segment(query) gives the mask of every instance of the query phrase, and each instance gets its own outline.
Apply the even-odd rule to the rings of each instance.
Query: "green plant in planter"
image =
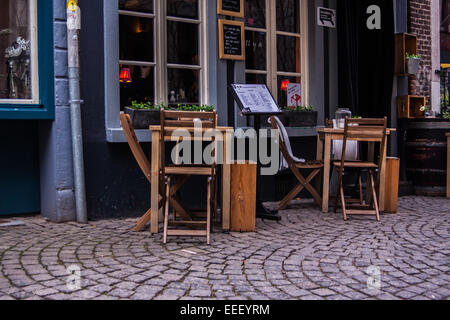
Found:
[[[158,111],[164,108],[167,108],[167,105],[159,104],[153,104],[149,102],[141,102],[133,101],[132,104],[132,109],[137,110],[153,110]]]
[[[213,112],[215,109],[215,107],[210,105],[186,105],[178,104],[174,109],[181,111],[201,112]]]
[[[305,112],[309,112],[314,111],[314,110],[313,106],[301,106],[289,107],[285,106],[281,108],[284,112],[284,110],[289,111]]]
[[[407,60],[412,59],[420,59],[423,57],[420,55],[406,53],[406,58]]]

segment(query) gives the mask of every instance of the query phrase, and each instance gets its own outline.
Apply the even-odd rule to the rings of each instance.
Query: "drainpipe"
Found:
[[[67,28],[68,50],[68,64],[70,105],[71,111],[71,122],[72,144],[74,172],[75,194],[77,222],[86,224],[88,222],[87,215],[84,171],[83,148],[83,144],[81,118],[81,105],[82,101],[80,98],[80,82],[79,71],[80,67],[79,60],[79,31],[81,28],[81,11],[76,0],[67,0]]]

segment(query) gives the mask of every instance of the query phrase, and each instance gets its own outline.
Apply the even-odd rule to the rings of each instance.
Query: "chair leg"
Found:
[[[212,183],[211,178],[208,178],[207,195],[207,244],[210,245],[211,240],[210,242],[211,222],[211,206],[212,208],[211,201],[211,191]]]
[[[341,181],[340,185],[340,189],[341,201],[343,212],[344,217],[344,221],[347,221],[348,218],[347,217],[346,206],[345,201],[345,197],[343,184]]]
[[[340,180],[338,177],[338,183],[336,191],[335,201],[334,208],[334,213],[337,213],[339,200],[340,188]],[[339,172],[338,173],[339,175]]]
[[[364,203],[363,195],[362,180],[361,171],[358,171],[359,188],[360,200],[360,205],[363,205]]]
[[[279,211],[281,211],[285,209],[289,204],[304,188],[304,187],[300,182],[280,203],[279,207]]]
[[[167,182],[166,189],[166,198],[165,211],[164,224],[164,228],[163,243],[166,244],[167,242],[167,238],[169,219],[169,207],[170,189],[170,177]]]
[[[372,170],[369,170],[370,178],[371,179],[372,195],[373,199],[376,213],[376,218],[379,223],[380,220],[380,216],[379,212],[378,199],[376,194],[376,190],[374,181],[373,177]]]

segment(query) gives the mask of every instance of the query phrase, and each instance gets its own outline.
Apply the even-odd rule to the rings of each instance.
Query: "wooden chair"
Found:
[[[214,158],[212,164],[208,165],[203,163],[199,165],[183,164],[175,164],[167,165],[165,157],[165,140],[173,139],[173,134],[178,130],[186,130],[192,135],[186,139],[192,141],[196,139],[195,135],[193,136],[196,125],[201,122],[202,129],[215,129],[217,126],[217,116],[216,112],[195,112],[171,111],[161,110],[161,124],[162,128],[161,133],[161,167],[162,175],[166,177],[166,199],[164,223],[164,233],[163,242],[167,244],[167,237],[172,236],[181,236],[206,237],[207,244],[210,244],[211,218],[211,214],[216,208],[216,199],[215,195],[216,191],[216,162]],[[207,197],[206,220],[200,220],[191,212],[187,211],[180,211],[178,207],[173,206],[175,209],[171,218],[169,214],[169,198],[177,198],[177,193],[180,189],[188,180],[192,176],[203,176],[207,177]],[[209,140],[202,137],[200,141],[210,141],[214,143],[214,137]],[[186,227],[183,229],[174,229],[168,227]],[[187,137],[181,139],[176,141],[178,147],[178,143]]]
[[[378,201],[375,187],[379,185],[379,173],[375,183],[374,178],[374,174],[376,170],[381,171],[382,164],[385,145],[387,134],[387,117],[383,119],[351,119],[347,118],[345,123],[343,149],[341,161],[335,161],[333,165],[339,173],[338,178],[338,188],[335,201],[335,212],[337,212],[339,200],[342,208],[345,221],[348,215],[375,215],[377,220],[380,221]],[[345,170],[350,168],[358,170],[358,177],[361,177],[361,170],[368,170],[368,177],[367,186],[370,182],[371,193],[366,202],[371,202],[365,205],[362,195],[361,179],[359,179],[360,187],[360,195],[359,199],[346,199],[344,192],[343,181],[343,177]],[[380,156],[377,164],[373,160],[367,161],[347,161],[345,158],[347,143],[349,141],[355,141],[373,143],[380,143]],[[355,205],[352,205],[356,202],[360,202]],[[350,201],[352,204],[348,205]]]
[[[150,162],[146,156],[136,136],[132,123],[130,116],[128,114],[120,113],[120,119],[123,130],[124,133],[130,148],[138,164],[145,176],[149,183],[151,184],[151,167]],[[150,220],[151,218],[151,210],[149,209],[142,217],[137,223],[133,231],[137,232],[141,231]],[[163,195],[165,190],[161,186],[160,190],[160,194]],[[161,208],[164,203],[164,198],[160,202],[159,207]]]
[[[311,185],[311,181],[320,173],[324,166],[322,161],[307,161],[298,158],[293,155],[288,135],[284,126],[277,116],[271,116],[271,122],[272,128],[279,131],[279,143],[281,152],[287,163],[289,168],[295,176],[299,183],[280,203],[279,210],[284,210],[289,204],[302,190],[306,189],[313,197],[316,203],[321,207],[322,199],[318,191]],[[312,171],[306,179],[299,171],[302,169],[308,169]]]

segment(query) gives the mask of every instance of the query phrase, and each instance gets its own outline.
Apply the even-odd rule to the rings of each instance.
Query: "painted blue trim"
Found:
[[[24,119],[26,120],[39,119],[37,120],[46,119],[50,120],[55,118],[54,73],[54,56],[53,33],[53,2],[46,0],[38,0],[38,49],[39,71],[39,91],[40,103],[36,105],[0,104],[0,119]]]

